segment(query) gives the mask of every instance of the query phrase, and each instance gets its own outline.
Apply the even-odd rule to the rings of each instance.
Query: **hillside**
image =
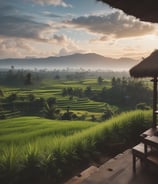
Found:
[[[151,111],[136,111],[124,113],[102,123],[87,122],[79,121],[66,121],[62,122],[59,120],[49,120],[37,117],[23,117],[0,121],[0,131],[1,135],[0,140],[0,174],[1,172],[0,183],[7,184],[15,184],[19,183],[28,184],[41,184],[50,183],[55,184],[64,183],[63,180],[71,176],[78,170],[88,166],[90,162],[96,162],[97,160],[102,154],[107,155],[118,152],[118,150],[129,147],[138,141],[140,132],[144,131],[150,125],[145,122],[151,122]],[[121,147],[114,146],[121,142],[123,143]]]
[[[64,69],[68,68],[73,69],[80,69],[80,68],[96,70],[96,69],[107,70],[112,70],[116,71],[121,70],[129,70],[130,68],[138,63],[138,61],[128,58],[113,59],[113,58],[106,57],[93,53],[90,53],[86,54],[76,54],[65,56],[56,57],[40,58],[26,58],[18,59],[20,58],[15,59],[9,58],[11,59],[2,59],[0,60],[0,64],[1,68],[9,68],[12,66],[19,69],[24,68],[29,68],[33,69],[36,68],[53,70],[56,69]]]

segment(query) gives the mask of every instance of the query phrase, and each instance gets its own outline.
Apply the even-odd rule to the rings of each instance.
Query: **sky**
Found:
[[[106,4],[93,0],[0,0],[0,59],[5,58],[16,58],[37,57],[62,56],[77,53],[96,53],[108,57],[116,58],[127,57],[135,59],[140,59],[147,56],[156,49],[158,49],[158,24],[155,24],[141,21],[132,16],[127,15],[121,11],[110,7]]]

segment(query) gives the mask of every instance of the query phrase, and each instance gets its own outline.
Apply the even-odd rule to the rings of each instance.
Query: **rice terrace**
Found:
[[[0,117],[0,156],[0,179],[2,183],[61,183],[88,166],[92,163],[101,164],[99,159],[102,157],[110,157],[135,144],[138,140],[138,135],[149,126],[149,122],[152,116],[150,108],[151,104],[150,98],[146,99],[146,95],[151,96],[151,89],[148,81],[133,80],[125,73],[116,72],[114,77],[110,78],[111,74],[105,72],[102,77],[94,72],[84,74],[69,72],[69,76],[65,75],[61,72],[57,77],[55,72],[51,72],[51,78],[47,76],[49,72],[42,73],[31,71],[24,71],[23,76],[19,79],[19,72],[15,70],[11,73],[7,73],[6,78],[2,78],[0,105],[1,110]],[[9,77],[12,78],[14,74],[14,82],[10,83]],[[25,80],[28,80],[28,74],[31,76],[27,85]],[[140,92],[135,94],[135,89]],[[126,94],[131,95],[127,99]],[[121,75],[127,75],[126,77],[121,77]],[[143,90],[144,96],[140,93]]]

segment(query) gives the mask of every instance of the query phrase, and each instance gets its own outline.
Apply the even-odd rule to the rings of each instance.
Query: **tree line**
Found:
[[[103,79],[99,77],[98,76],[97,82],[98,80],[98,85],[103,85],[102,89],[100,90],[92,90],[92,86],[87,86],[86,89],[78,88],[67,87],[62,90],[62,95],[65,96],[70,96],[72,99],[74,95],[80,98],[87,97],[92,100],[100,102],[104,102],[117,106],[121,109],[132,109],[140,106],[137,105],[140,103],[144,103],[144,108],[146,108],[152,104],[152,92],[150,88],[146,85],[145,85],[143,81],[122,77],[124,78],[117,78],[113,77],[111,80],[111,86],[110,88],[103,84]]]
[[[140,80],[136,80],[129,78],[119,78],[113,77],[111,80],[111,87],[105,85],[103,78],[99,77],[96,80],[99,86],[99,90],[97,89],[93,89],[93,85],[88,85],[85,89],[81,88],[77,88],[67,87],[62,89],[61,94],[63,96],[68,96],[70,101],[75,97],[81,98],[86,98],[98,102],[103,102],[106,104],[101,116],[100,119],[104,120],[109,118],[116,113],[126,110],[131,110],[136,108],[143,109],[147,109],[151,107],[152,101],[152,90]],[[85,114],[79,117],[73,112],[69,110],[73,107],[67,106],[64,113],[63,109],[59,109],[56,97],[51,97],[47,99],[43,98],[38,98],[33,94],[28,94],[28,96],[20,96],[19,97],[17,93],[13,93],[6,97],[5,98],[3,92],[1,89],[0,92],[1,97],[0,104],[0,108],[1,112],[8,111],[12,111],[13,112],[17,111],[24,115],[37,115],[44,116],[51,119],[61,119],[65,120],[65,119],[69,120],[80,119],[85,120]],[[30,75],[27,75],[27,82],[30,83],[32,79]],[[95,121],[96,119],[94,115],[92,115],[91,120]],[[4,118],[6,117],[1,113],[1,117]]]

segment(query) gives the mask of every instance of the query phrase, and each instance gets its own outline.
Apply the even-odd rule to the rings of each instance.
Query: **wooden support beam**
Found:
[[[153,117],[152,128],[156,128],[157,120],[156,115],[157,117],[156,113],[157,109],[157,76],[155,76],[152,81],[153,81]]]

